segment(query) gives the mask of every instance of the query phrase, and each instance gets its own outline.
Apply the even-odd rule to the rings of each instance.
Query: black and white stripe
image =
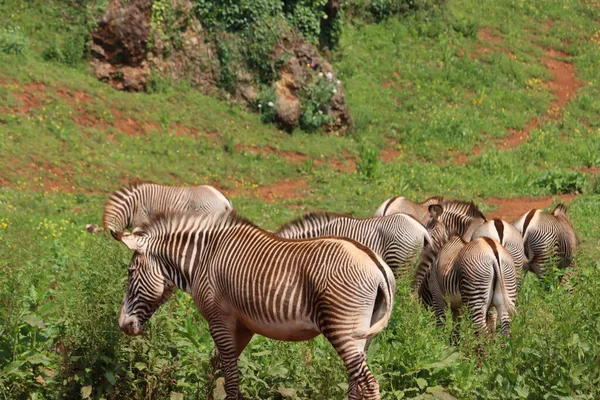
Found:
[[[349,399],[380,399],[378,383],[367,367],[365,349],[366,342],[385,327],[391,314],[395,282],[392,272],[383,260],[366,247],[352,240],[332,237],[301,240],[284,239],[257,227],[232,211],[203,217],[192,213],[173,212],[154,216],[132,233],[117,233],[117,237],[135,252],[132,260],[128,285],[119,320],[120,328],[130,335],[140,334],[146,321],[167,297],[172,283],[191,294],[200,312],[206,319],[220,356],[228,399],[239,399],[238,356],[255,333],[276,339],[290,341],[311,339],[322,333],[338,352],[349,372]]]
[[[121,188],[112,194],[104,207],[103,224],[104,228],[112,233],[119,232],[141,226],[147,219],[150,214],[172,210],[193,211],[204,213],[215,213],[232,209],[231,201],[222,193],[210,185],[205,185],[185,187],[176,187],[160,185],[152,183],[136,183]]]
[[[495,218],[479,226],[474,232],[471,239],[475,239],[479,237],[488,237],[500,243],[509,253],[512,256],[514,264],[518,274],[521,272],[525,265],[526,260],[523,239],[519,231],[514,226],[503,220]]]
[[[362,219],[343,214],[319,212],[307,214],[283,225],[274,233],[279,236],[292,239],[309,238],[325,236],[339,236],[352,239],[368,247],[383,259],[394,272],[397,277],[405,277],[414,275],[414,265],[419,258],[423,248],[431,243],[431,238],[426,228],[414,218],[406,214],[396,214],[387,216]]]
[[[533,209],[519,217],[513,224],[522,235],[524,243],[525,254],[528,260],[526,264],[526,270],[534,272],[539,276],[545,272],[546,266],[553,258],[557,258],[557,266],[562,269],[572,265],[573,256],[576,251],[578,240],[576,233],[568,215],[566,206],[560,202],[551,213],[537,209]]]
[[[514,313],[517,288],[515,267],[511,256],[499,243],[487,237],[480,237],[467,243],[460,236],[454,235],[444,244],[439,253],[435,254],[435,247],[427,251],[418,270],[416,284],[418,293],[424,304],[432,307],[440,325],[444,319],[448,298],[454,318],[458,317],[461,306],[465,303],[470,310],[474,323],[482,330],[495,328],[495,321],[490,310],[491,306],[495,307],[501,320],[501,328],[504,335],[510,335],[510,314]]]

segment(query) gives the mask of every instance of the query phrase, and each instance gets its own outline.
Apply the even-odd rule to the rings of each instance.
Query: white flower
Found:
[[[258,104],[258,107],[259,109],[262,108],[262,104]]]
[[[275,106],[274,105],[274,103],[272,102],[268,102],[268,106],[271,107]]]
[[[326,76],[328,80],[332,80],[333,76],[332,72],[328,72],[326,75]]]
[[[321,72],[319,72],[318,75],[319,78],[323,77],[323,73]]]
[[[334,88],[332,91],[334,95],[335,94],[337,93],[337,89]]]
[[[338,80],[336,82],[337,85],[341,84],[341,82],[342,81]]]

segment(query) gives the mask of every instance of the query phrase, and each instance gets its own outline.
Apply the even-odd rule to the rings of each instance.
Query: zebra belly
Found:
[[[303,341],[312,339],[321,333],[315,324],[309,320],[303,320],[285,321],[277,323],[256,320],[245,317],[241,317],[239,318],[245,327],[255,333],[272,339],[284,341]]]

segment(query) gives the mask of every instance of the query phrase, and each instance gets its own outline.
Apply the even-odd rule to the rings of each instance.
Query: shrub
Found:
[[[586,183],[586,178],[583,173],[567,170],[556,169],[558,170],[554,170],[544,171],[538,178],[532,181],[531,185],[548,191],[552,194],[573,193],[581,193]]]
[[[87,50],[87,32],[80,30],[76,30],[69,33],[60,39],[57,37],[51,38],[49,46],[43,51],[42,55],[45,60],[50,61],[55,61],[67,65],[74,66],[84,58]]]
[[[299,94],[302,106],[302,113],[300,119],[300,128],[308,132],[313,132],[328,123],[332,122],[333,117],[328,114],[331,104],[331,98],[335,95],[338,83],[332,79],[332,75],[329,73],[325,75],[321,72],[312,76],[310,83],[303,88]]]
[[[276,102],[276,92],[274,87],[270,86],[263,86],[259,96],[258,102],[256,106],[258,111],[261,116],[261,120],[265,123],[273,123],[275,120],[277,115]]]
[[[6,27],[1,29],[0,30],[0,52],[7,54],[20,55],[24,54],[26,50],[27,46],[27,40],[22,33],[19,27]]]
[[[377,149],[369,145],[363,144],[360,150],[360,159],[357,163],[357,169],[358,173],[369,180],[374,179],[376,174],[379,161],[379,153]]]

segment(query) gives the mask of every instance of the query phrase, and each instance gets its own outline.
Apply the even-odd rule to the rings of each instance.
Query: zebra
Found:
[[[383,260],[363,245],[349,239],[331,237],[300,240],[284,239],[258,227],[240,216],[234,210],[203,216],[192,212],[172,211],[151,216],[143,225],[132,232],[117,232],[116,237],[135,253],[129,263],[128,286],[120,309],[119,326],[128,335],[141,335],[148,319],[170,297],[174,286],[192,295],[198,310],[207,321],[219,355],[228,399],[240,399],[237,361],[239,356],[255,333],[274,339],[289,341],[309,340],[322,333],[341,357],[349,373],[348,399],[380,399],[379,385],[366,364],[365,343],[386,326],[392,312],[395,281],[391,270]]]
[[[473,239],[480,237],[488,237],[498,242],[508,251],[512,257],[518,276],[525,266],[526,259],[523,239],[520,232],[511,224],[503,220],[496,218],[494,218],[477,227],[473,233],[472,238]]]
[[[516,272],[512,258],[506,249],[493,239],[483,236],[466,243],[459,235],[452,235],[438,252],[435,246],[429,248],[425,251],[415,279],[415,287],[419,296],[424,304],[433,308],[438,324],[443,324],[446,306],[446,299],[448,297],[454,320],[458,318],[461,306],[465,303],[470,310],[474,323],[482,331],[495,329],[496,320],[493,314],[489,312],[492,304],[496,309],[501,321],[501,330],[503,335],[510,336],[510,315],[516,312],[515,301],[517,292],[516,281]]]
[[[296,219],[281,226],[274,233],[279,236],[290,239],[299,239],[326,236],[338,236],[350,238],[366,246],[383,259],[394,272],[396,277],[406,277],[408,267],[416,261],[424,247],[431,243],[431,238],[425,226],[411,216],[403,213],[380,217],[361,219],[349,215],[327,212],[313,212]]]
[[[119,189],[112,194],[104,207],[103,224],[104,229],[110,231],[113,237],[115,232],[121,232],[141,226],[147,219],[150,214],[170,210],[187,210],[205,213],[214,213],[232,209],[232,203],[225,195],[215,188],[209,185],[205,185],[185,187],[175,187],[143,182],[137,182]]]
[[[378,209],[374,215],[376,216],[393,214],[399,212],[407,213],[424,224],[430,217],[432,205],[437,205],[441,207],[441,212],[437,217],[438,224],[430,232],[434,241],[436,241],[438,236],[443,236],[441,231],[447,228],[449,231],[453,231],[462,237],[466,241],[470,240],[473,232],[478,226],[486,222],[486,218],[473,202],[469,202],[458,200],[448,199],[441,196],[435,196],[428,199],[421,203],[415,203],[401,196],[386,200]]]
[[[566,268],[572,266],[573,258],[579,241],[571,221],[567,213],[567,206],[560,202],[551,213],[538,209],[532,209],[518,218],[513,224],[522,235],[524,242],[525,254],[528,260],[526,264],[526,271],[532,271],[539,277],[545,273],[544,265],[554,257],[558,257],[558,268]]]
[[[438,204],[446,199],[441,196],[434,196],[425,200],[421,203],[415,203],[403,196],[397,196],[386,200],[380,205],[373,215],[373,217],[377,217],[399,213],[404,213],[409,215],[421,222],[422,224],[426,225],[430,217],[428,206],[435,204]]]

